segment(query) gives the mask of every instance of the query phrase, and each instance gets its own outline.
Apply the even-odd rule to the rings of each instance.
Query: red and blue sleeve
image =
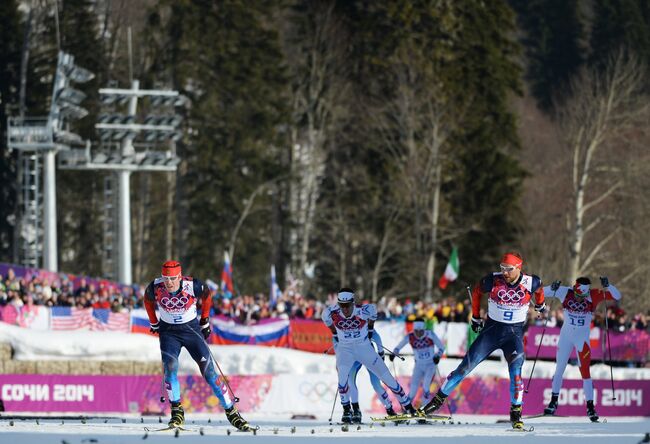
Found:
[[[473,287],[471,294],[472,315],[475,319],[480,317],[481,302],[483,294],[491,291],[493,286],[493,275],[489,274]]]
[[[210,310],[212,306],[212,300],[210,290],[208,286],[198,279],[193,279],[194,290],[194,294],[199,296],[201,304],[201,311],[200,318],[209,318]]]
[[[533,292],[533,297],[536,305],[541,305],[544,303],[545,299],[542,280],[537,275],[532,275],[532,281],[533,283],[531,289],[532,294]]]
[[[154,294],[153,289],[153,282],[147,286],[145,291],[144,298],[144,305],[149,319],[151,324],[157,324],[158,320],[156,313],[156,303]]]

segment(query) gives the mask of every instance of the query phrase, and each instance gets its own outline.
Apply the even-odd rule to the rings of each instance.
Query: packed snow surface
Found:
[[[496,423],[497,417],[460,415],[453,418],[452,423],[419,424],[399,425],[372,423],[366,416],[362,425],[351,425],[347,431],[337,424],[338,414],[331,426],[326,417],[313,420],[292,420],[285,416],[265,416],[252,414],[246,416],[251,423],[261,426],[256,434],[237,431],[228,424],[224,416],[190,415],[186,417],[188,431],[180,433],[177,439],[172,431],[144,431],[164,427],[166,418],[150,417],[123,416],[117,417],[93,417],[86,419],[48,419],[31,417],[20,419],[16,417],[0,416],[0,435],[2,443],[19,444],[81,444],[89,443],[106,444],[151,442],[200,443],[284,443],[293,444],[323,442],[350,443],[394,443],[403,438],[410,443],[452,442],[464,444],[473,443],[530,443],[559,444],[580,442],[587,443],[628,443],[635,444],[643,442],[650,429],[650,418],[611,418],[605,423],[591,423],[585,418],[539,418],[526,420],[526,427],[534,426],[534,432],[512,432],[508,423]]]

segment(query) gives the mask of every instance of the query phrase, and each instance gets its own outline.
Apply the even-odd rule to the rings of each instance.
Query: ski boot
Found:
[[[180,404],[181,403],[172,403],[171,412],[171,418],[168,424],[169,427],[173,427],[175,428],[183,426],[185,422],[184,419],[184,410]]]
[[[544,410],[544,415],[554,415],[557,409],[558,405],[558,395],[560,394],[554,393],[553,392],[551,399],[551,400],[548,405]]]
[[[420,408],[418,412],[419,412],[421,416],[425,416],[429,414],[432,414],[439,410],[447,396],[439,390],[434,397],[423,407]]]
[[[386,412],[387,416],[395,416],[397,414],[392,406],[391,406],[387,408],[386,407]]]
[[[402,412],[405,414],[409,414],[413,416],[420,416],[419,412],[414,408],[410,402],[407,404],[402,406]],[[394,421],[398,424],[408,423],[408,420],[402,420],[400,421]]]
[[[351,424],[352,422],[352,412],[350,406],[350,404],[344,404],[343,407],[343,414],[341,420],[342,424]]]
[[[241,416],[239,412],[234,405],[230,408],[225,410],[226,416],[229,422],[236,428],[241,431],[250,431],[251,428],[247,421]]]
[[[418,409],[417,411],[409,401],[409,403],[403,406],[402,407],[402,408],[405,414],[406,413],[410,414],[414,416],[419,416]]]
[[[516,405],[512,404],[510,410],[510,421],[513,429],[524,429],[524,424],[521,418],[522,414],[522,405]]]
[[[420,406],[421,407],[425,405],[430,401],[431,397],[431,395],[427,393],[428,394],[424,394],[422,398],[422,402]],[[420,419],[416,421],[419,424],[425,424],[427,423],[426,419]],[[418,413],[420,416],[420,409],[418,409]]]
[[[362,414],[360,410],[359,405],[358,403],[352,403],[352,410],[353,408],[352,415],[352,423],[359,424],[362,422]]]
[[[591,401],[587,401],[587,415],[592,422],[598,422],[599,418],[599,417],[596,412],[594,406],[594,402],[592,399]]]

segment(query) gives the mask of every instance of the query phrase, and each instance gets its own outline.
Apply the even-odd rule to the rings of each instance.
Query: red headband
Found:
[[[162,276],[177,276],[181,274],[181,264],[177,261],[170,260],[170,261],[165,262],[162,266]]]
[[[505,253],[501,259],[501,263],[511,265],[521,269],[521,268],[523,264],[523,259],[520,258],[512,253]]]

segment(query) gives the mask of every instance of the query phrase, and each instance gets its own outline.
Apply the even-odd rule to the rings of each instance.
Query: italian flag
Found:
[[[456,281],[459,273],[459,268],[458,251],[456,247],[454,247],[443,275],[440,279],[438,284],[440,288],[444,290],[450,282]]]

